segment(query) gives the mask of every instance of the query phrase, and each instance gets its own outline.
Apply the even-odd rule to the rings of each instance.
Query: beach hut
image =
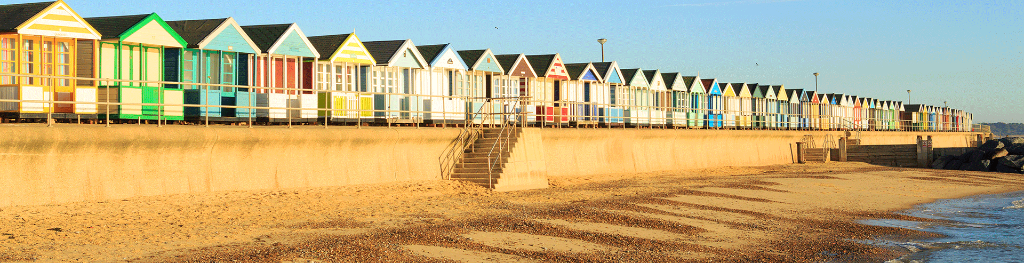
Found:
[[[503,55],[495,55],[495,58],[503,69],[507,77],[518,79],[518,91],[515,93],[524,98],[524,104],[520,109],[526,117],[526,123],[543,123],[541,118],[536,115],[536,109],[541,105],[536,94],[540,93],[537,87],[537,74],[528,59],[524,54],[507,54]]]
[[[853,102],[852,115],[851,119],[853,127],[858,130],[863,130],[862,123],[862,99],[856,96],[851,96],[852,104]]]
[[[559,125],[569,123],[569,108],[563,103],[558,103],[564,100],[563,96],[566,91],[564,83],[569,77],[560,54],[539,55],[532,55],[526,56],[538,76],[535,83],[535,91],[532,96],[541,102],[537,107],[537,114],[544,117],[543,122],[552,123]]]
[[[662,73],[662,78],[665,82],[667,92],[665,96],[666,101],[664,105],[666,113],[666,125],[670,127],[686,127],[686,120],[685,103],[686,94],[685,92],[687,89],[680,73]]]
[[[776,128],[784,129],[788,128],[789,118],[789,95],[783,85],[775,85],[771,87],[776,92],[775,115]]]
[[[910,105],[905,105],[905,109],[903,113],[903,119],[909,122],[912,130],[917,131],[922,131],[927,130],[927,113],[925,105],[917,104],[908,104]]]
[[[157,82],[164,81],[165,59],[170,62],[176,62],[179,58],[176,52],[164,52],[169,48],[183,48],[187,42],[156,14],[152,13],[139,15],[85,18],[103,37],[98,44],[98,78],[138,81],[154,81],[152,82],[103,82],[98,85],[98,101],[128,105],[99,105],[99,113],[112,119],[133,120],[183,120],[182,108],[178,106],[165,108],[156,104],[166,104],[179,105],[183,103],[182,90],[176,85],[169,87]],[[155,104],[144,106],[139,104]]]
[[[751,89],[752,101],[752,128],[761,129],[766,127],[766,123],[767,99],[765,98],[767,85],[761,85],[753,84]]]
[[[423,112],[423,124],[433,124],[462,123],[466,120],[464,116],[465,108],[464,99],[450,100],[453,96],[465,90],[467,73],[472,68],[462,55],[455,50],[451,44],[436,44],[415,46],[429,66],[419,74],[421,85],[419,94],[427,96],[420,97],[422,101],[421,108]],[[503,72],[489,50],[481,50],[481,57],[487,56],[487,62],[479,68],[494,71],[500,76]],[[493,82],[487,81],[485,85],[493,83],[503,83],[496,78],[492,78]],[[500,107],[492,107],[491,112]],[[503,89],[494,89],[503,91],[509,88]],[[496,119],[501,116],[491,116]],[[492,89],[485,87],[488,92]],[[455,113],[460,111],[464,114]],[[476,60],[472,60],[475,65]]]
[[[664,108],[667,103],[666,96],[668,92],[665,82],[662,77],[660,70],[644,70],[644,75],[650,85],[650,87],[645,95],[647,98],[647,112],[650,124],[653,126],[664,126],[666,123],[666,113]]]
[[[519,96],[519,84],[520,78],[515,76],[505,75],[505,70],[490,49],[483,49],[481,50],[468,50],[458,51],[458,55],[467,63],[468,68],[467,75],[471,97],[476,99],[471,100],[472,109],[476,112],[497,113],[511,111],[510,107],[517,107],[517,105],[512,105],[513,102],[507,99]],[[496,121],[502,115],[493,113],[491,122]],[[484,108],[483,104],[489,101],[491,105]],[[420,51],[426,56],[426,52]],[[480,98],[487,98],[486,100],[478,99]],[[502,98],[495,101],[494,98]]]
[[[627,124],[639,125],[640,124],[649,124],[647,106],[645,99],[647,98],[645,95],[649,89],[649,84],[642,70],[638,68],[634,69],[621,69],[628,83],[626,97],[627,99],[624,117]]]
[[[804,113],[803,115],[801,104],[801,96],[803,93],[803,89],[794,89],[792,90],[786,89],[786,92],[788,92],[789,106],[789,111],[788,112],[789,116],[788,129],[797,129],[802,128],[801,124],[805,122]]]
[[[168,81],[201,84],[205,85],[185,85],[171,84],[165,85],[168,90],[179,89],[182,93],[182,99],[185,104],[217,105],[252,107],[255,96],[249,88],[226,87],[221,85],[254,85],[252,70],[256,54],[263,52],[232,17],[218,19],[168,21],[167,25],[180,35],[188,46],[177,48],[165,48],[164,78]],[[250,108],[194,107],[185,107],[184,118],[204,120],[211,117],[216,121],[231,120],[232,117],[250,119],[255,111]]]
[[[903,111],[905,111],[905,106],[903,102],[901,101],[896,101],[895,103],[896,105],[893,118],[894,120],[895,126],[895,130],[906,130],[905,126],[906,124],[904,122],[900,121],[900,115],[901,117]]]
[[[740,100],[738,95],[739,85],[746,85],[741,83],[718,83],[723,94],[723,126],[727,128],[734,129],[739,127],[741,117]]]
[[[596,62],[592,63],[599,76],[602,81],[599,87],[603,94],[599,95],[602,101],[597,103],[598,109],[598,115],[603,117],[598,120],[605,125],[615,125],[623,123],[623,108],[620,102],[623,101],[621,91],[625,88],[621,70],[616,61],[611,62]]]
[[[775,89],[770,85],[765,85],[764,88],[765,104],[764,102],[765,110],[765,118],[764,122],[766,128],[771,129],[777,126],[777,99],[777,94]]]
[[[420,123],[422,116],[422,96],[417,95],[426,95],[427,88],[419,81],[424,72],[429,69],[429,65],[418,50],[412,40],[405,40],[375,41],[362,42],[377,63],[371,70],[370,78],[370,91],[374,92],[374,115],[378,121],[390,123]],[[483,91],[477,90],[477,94]]]
[[[272,108],[270,109],[255,109],[255,116],[269,122],[291,121],[297,118],[304,122],[313,122],[317,117],[318,96],[311,85],[302,85],[313,80],[308,73],[312,73],[316,69],[309,67],[302,67],[301,63],[305,61],[317,60],[320,56],[317,50],[313,47],[297,24],[286,24],[241,26],[242,30],[256,45],[262,53],[258,54],[252,66],[254,70],[253,85],[267,88],[255,88],[254,94],[244,93],[236,97],[236,104]],[[237,98],[251,98],[251,101],[237,102]]]
[[[684,76],[683,79],[689,91],[689,102],[688,106],[689,110],[687,117],[688,127],[704,127],[704,123],[706,122],[707,106],[707,98],[706,91],[703,86],[703,84],[697,76]]]
[[[574,63],[572,64],[566,64],[565,67],[569,75],[569,81],[567,81],[567,90],[571,92],[566,96],[571,105],[570,109],[575,109],[569,112],[573,115],[570,121],[575,121],[576,125],[594,125],[598,124],[598,101],[602,101],[601,96],[607,93],[600,91],[597,87],[602,81],[599,74],[592,63]]]
[[[804,126],[804,128],[814,130],[822,129],[821,114],[820,96],[816,92],[812,91],[805,91],[801,98],[801,104],[803,108],[803,112],[806,119]]]
[[[373,95],[368,93],[367,76],[371,68],[376,62],[355,33],[345,34],[307,37],[310,42],[322,56],[319,59],[305,63],[315,63],[315,78],[311,78],[315,84],[313,88],[305,88],[319,90],[317,106],[321,109],[317,115],[325,121],[343,122],[362,122],[362,119],[369,119],[373,117]],[[246,98],[238,101],[248,101]],[[312,70],[307,74],[314,74]]]
[[[27,100],[35,102],[0,102],[0,116],[7,118],[44,118],[51,113],[54,118],[74,119],[80,117],[90,119],[97,117],[97,91],[95,82],[49,78],[45,77],[78,77],[95,78],[96,74],[94,67],[97,41],[102,35],[83,19],[62,0],[51,2],[0,5],[0,74],[34,74],[42,77],[28,77],[0,76],[0,99],[11,100]],[[52,105],[43,101],[56,101]]]
[[[709,79],[701,79],[702,84],[707,90],[708,104],[707,127],[718,128],[722,127],[723,116],[722,107],[722,92],[718,84],[717,79],[713,78]]]
[[[754,128],[755,99],[753,96],[753,91],[758,88],[758,83],[746,83],[740,90],[738,94],[740,98],[741,108],[741,116],[742,121],[740,125],[744,128],[750,129]]]

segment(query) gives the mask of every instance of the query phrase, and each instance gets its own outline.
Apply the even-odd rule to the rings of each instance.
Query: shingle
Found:
[[[620,69],[620,70],[624,76],[622,77],[626,78],[623,80],[624,84],[629,85],[632,81],[636,74],[638,74],[640,70],[641,69],[638,68],[634,69]]]
[[[18,26],[19,26],[54,3],[54,1],[46,2],[4,5],[0,6],[0,31],[5,32],[14,32]]]
[[[416,48],[427,62],[430,63],[434,61],[435,59],[448,44],[438,44],[436,45],[428,45],[416,46]]]
[[[385,64],[389,63],[394,56],[406,41],[407,40],[392,40],[388,41],[377,41],[363,42],[363,44],[367,50],[374,58],[379,64]]]
[[[330,59],[329,55],[330,56],[334,54],[341,46],[344,42],[351,34],[341,34],[337,35],[316,36],[307,38],[313,46],[322,57],[322,58]]]
[[[738,96],[741,94],[742,90],[745,86],[745,84],[743,83],[731,83],[731,87],[732,87],[734,93]]]
[[[595,71],[597,71],[597,74],[601,76],[601,78],[606,79],[608,78],[607,74],[611,65],[612,62],[592,62],[594,63],[590,63],[594,66]]]
[[[714,79],[701,79],[701,81],[706,92],[710,93],[710,89],[712,85],[713,83],[714,85]]]
[[[643,70],[644,76],[645,74],[646,79],[649,84],[653,85],[654,80],[653,80],[656,76],[656,74],[657,70]]]
[[[275,25],[265,25],[243,26],[241,27],[250,38],[259,48],[265,52],[269,50],[272,45],[278,41],[291,25],[292,24],[279,24]]]
[[[662,73],[662,77],[665,82],[666,86],[666,88],[671,89],[675,84],[675,82],[679,73]]]
[[[512,66],[516,63],[518,58],[519,58],[520,54],[506,54],[504,55],[496,55],[495,58],[501,67],[505,68],[507,72],[509,72],[513,70]],[[460,56],[462,55],[460,52]],[[472,62],[468,62],[466,63],[470,63]]]
[[[570,80],[577,80],[579,77],[587,67],[588,63],[574,63],[572,64],[566,64],[564,65],[566,70],[569,75]]]
[[[198,44],[207,38],[213,31],[227,20],[227,18],[223,18],[219,19],[189,20],[171,21],[167,21],[167,24],[181,36],[188,44],[188,48],[198,48]]]
[[[98,17],[84,18],[84,20],[100,33],[103,37],[108,39],[119,38],[120,35],[140,22],[152,14],[143,14],[141,15],[118,16],[108,17]]]
[[[547,55],[532,55],[526,56],[534,70],[538,76],[546,76],[548,67],[550,66],[556,55],[554,54]]]
[[[476,63],[487,50],[464,50],[462,51],[457,51],[458,55],[462,58],[464,62],[469,64],[468,67],[472,67],[472,65]],[[500,66],[505,67],[504,64]]]
[[[698,78],[695,76],[684,76],[683,78],[682,76],[685,85],[687,89],[691,88],[696,80]]]

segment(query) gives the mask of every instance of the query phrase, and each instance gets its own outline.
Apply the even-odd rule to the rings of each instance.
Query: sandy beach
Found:
[[[929,237],[935,234],[896,228],[862,225],[856,220],[882,218],[925,221],[893,212],[938,199],[1024,190],[1024,176],[1009,174],[893,168],[856,163],[831,163],[699,170],[653,174],[611,174],[602,176],[550,178],[551,188],[531,191],[492,193],[477,186],[449,181],[432,181],[325,188],[162,196],[98,202],[0,208],[0,261],[179,262],[567,262],[698,262],[710,261],[757,262],[876,261],[900,257],[905,251],[868,245],[857,241],[881,237]]]

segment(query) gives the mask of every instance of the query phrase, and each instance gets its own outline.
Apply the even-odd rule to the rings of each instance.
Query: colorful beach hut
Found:
[[[785,90],[788,94],[789,112],[788,110],[789,117],[788,128],[793,129],[798,129],[803,127],[800,125],[806,121],[803,114],[801,104],[801,94],[803,94],[803,89],[787,89]]]
[[[232,17],[217,19],[168,21],[167,25],[180,35],[188,45],[180,48],[165,48],[164,78],[168,81],[201,84],[203,85],[188,85],[170,84],[166,85],[167,90],[177,89],[182,91],[182,99],[185,104],[239,106],[243,108],[203,107],[184,107],[184,118],[213,117],[215,121],[233,117],[248,119],[255,116],[253,108],[245,108],[253,106],[255,96],[250,88],[240,88],[218,85],[253,85],[253,66],[257,55],[262,51],[243,30]]]
[[[503,68],[507,77],[518,79],[518,89],[517,94],[525,100],[524,105],[520,108],[526,116],[526,123],[542,123],[542,119],[539,119],[536,114],[536,110],[540,103],[535,95],[537,92],[537,74],[530,63],[526,56],[522,54],[508,54],[504,55],[495,55],[495,58],[500,66]]]
[[[623,108],[620,103],[622,95],[618,94],[625,88],[621,71],[616,61],[611,62],[593,62],[592,64],[598,73],[603,85],[600,89],[604,89],[603,94],[599,97],[604,101],[598,103],[598,114],[603,117],[598,121],[606,125],[614,125],[623,123]]]
[[[543,121],[548,123],[565,124],[569,123],[569,108],[563,103],[559,103],[563,98],[565,91],[565,83],[569,78],[568,73],[564,67],[564,63],[560,54],[539,55],[530,55],[526,56],[537,73],[536,84],[534,96],[542,103],[537,106],[537,114],[543,116]]]
[[[419,123],[422,119],[422,101],[425,89],[418,80],[423,71],[428,70],[429,65],[411,40],[392,40],[388,41],[376,41],[362,42],[377,63],[371,70],[369,91],[374,92],[374,115],[378,122],[395,123]]]
[[[722,107],[722,92],[718,84],[717,79],[712,78],[710,79],[701,79],[703,86],[707,89],[708,103],[707,126],[713,128],[718,128],[722,127],[723,116]]]
[[[666,123],[666,114],[665,110],[667,103],[666,96],[668,93],[667,88],[661,74],[660,70],[644,70],[644,76],[646,77],[650,87],[644,95],[646,96],[647,108],[647,112],[650,124],[653,126],[664,126]]]
[[[317,117],[318,94],[312,89],[312,85],[302,85],[313,81],[306,72],[316,70],[311,67],[302,67],[301,63],[305,61],[319,60],[320,55],[316,49],[309,41],[298,25],[294,24],[287,24],[242,26],[242,30],[256,45],[262,53],[258,55],[252,65],[254,69],[253,86],[266,87],[255,89],[254,94],[243,93],[236,95],[236,105],[243,105],[251,104],[258,107],[266,107],[270,109],[255,109],[256,117],[263,118],[270,122],[277,122],[283,119],[293,119],[298,118],[302,121],[314,121]],[[250,97],[254,100],[239,103],[237,99]]]
[[[723,126],[727,128],[732,128],[734,129],[740,126],[741,121],[740,120],[742,115],[740,115],[741,107],[740,99],[738,95],[738,85],[746,85],[741,83],[718,83],[723,94]]]
[[[343,123],[354,122],[362,122],[361,118],[373,118],[373,94],[367,94],[368,90],[367,76],[371,68],[376,62],[355,33],[345,34],[307,37],[310,42],[322,56],[314,61],[309,61],[305,63],[315,63],[315,66],[309,65],[315,69],[315,77],[310,77],[314,83],[314,87],[310,88],[318,91],[317,105],[320,109],[318,116],[328,122],[339,122]],[[314,74],[312,70],[306,74]]]
[[[26,102],[0,102],[0,115],[6,118],[45,118],[50,112],[54,118],[72,119],[80,117],[89,119],[97,117],[97,94],[96,83],[92,81],[77,81],[69,79],[58,79],[46,77],[81,77],[92,78],[97,77],[94,68],[97,42],[102,35],[83,19],[62,0],[51,2],[0,5],[0,74],[18,74],[37,75],[41,77],[30,77],[0,76],[0,99],[13,100],[30,100]],[[56,101],[52,105],[44,101]]]
[[[666,101],[664,105],[666,113],[666,125],[670,127],[686,127],[686,118],[685,107],[680,105],[685,105],[685,102],[681,100],[686,98],[685,91],[687,89],[680,73],[662,73],[662,79],[665,81],[665,85],[667,89],[665,97]]]
[[[690,100],[688,120],[689,127],[704,127],[708,119],[707,116],[708,99],[707,92],[703,85],[704,85],[698,76],[685,76],[684,81],[689,88]]]
[[[567,83],[567,90],[571,92],[566,96],[573,106],[570,108],[575,110],[569,111],[574,115],[570,121],[574,120],[577,125],[594,125],[598,124],[599,118],[599,102],[604,101],[601,97],[607,97],[606,89],[599,88],[602,82],[600,75],[592,63],[574,63],[564,65],[570,77]]]
[[[510,98],[519,96],[520,83],[520,77],[505,75],[504,65],[501,64],[490,49],[484,49],[482,50],[468,50],[458,51],[459,56],[468,64],[467,79],[470,92],[472,98],[487,98],[487,100],[474,99],[471,101],[472,107],[477,112],[499,113],[515,105],[510,105],[511,101],[506,99],[496,100],[490,100],[493,98]],[[490,105],[485,109],[481,108],[486,101],[490,101]],[[490,115],[497,119],[502,116],[496,115]]]
[[[625,97],[627,100],[625,112],[626,123],[635,125],[644,124],[649,124],[648,114],[644,95],[649,88],[649,84],[643,72],[640,68],[634,69],[621,69],[628,83],[626,95]]]
[[[423,120],[424,124],[432,124],[461,123],[465,121],[464,115],[453,113],[458,110],[465,110],[465,99],[451,100],[452,96],[465,92],[466,79],[471,76],[476,78],[477,74],[469,75],[467,71],[471,70],[471,64],[464,59],[468,57],[475,60],[470,61],[482,71],[488,71],[499,76],[504,73],[489,49],[479,51],[480,55],[474,55],[478,51],[466,51],[467,56],[461,56],[462,51],[457,52],[451,44],[436,44],[415,46],[430,67],[421,71],[427,76],[419,76],[424,84],[421,89],[422,99]],[[491,78],[486,79],[482,89],[487,91],[488,98],[499,93],[490,91],[503,91],[509,88],[488,87],[488,84],[501,83],[490,74]],[[493,114],[502,106],[497,104],[486,111]],[[487,57],[487,61],[482,66],[477,64],[480,57]],[[502,116],[491,115],[491,124]],[[477,100],[473,102],[482,104],[486,100]],[[484,110],[479,107],[473,107],[472,110]]]
[[[775,85],[771,87],[776,92],[775,111],[775,118],[776,128],[788,128],[789,119],[789,95],[783,85]]]
[[[98,44],[98,68],[99,78],[147,82],[100,82],[98,91],[97,101],[125,105],[103,105],[99,107],[100,114],[107,115],[112,119],[133,120],[184,120],[181,106],[162,107],[157,104],[181,105],[183,101],[182,90],[176,85],[169,87],[157,82],[165,81],[165,61],[176,62],[179,58],[175,52],[164,52],[169,48],[183,48],[186,44],[185,40],[157,15],[157,13],[140,15],[85,18],[103,37]]]

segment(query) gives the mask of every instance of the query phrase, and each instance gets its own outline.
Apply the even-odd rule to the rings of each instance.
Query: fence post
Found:
[[[932,140],[931,136],[928,136],[926,140],[921,136],[917,136],[917,155],[918,163],[919,167],[923,168],[927,168],[931,162]]]
[[[841,137],[839,141],[839,162],[846,162],[848,161],[847,148],[848,141],[848,137]]]
[[[801,164],[807,163],[806,162],[806,160],[805,155],[806,157],[804,143],[802,142],[798,142],[796,143],[797,149],[797,162]]]

